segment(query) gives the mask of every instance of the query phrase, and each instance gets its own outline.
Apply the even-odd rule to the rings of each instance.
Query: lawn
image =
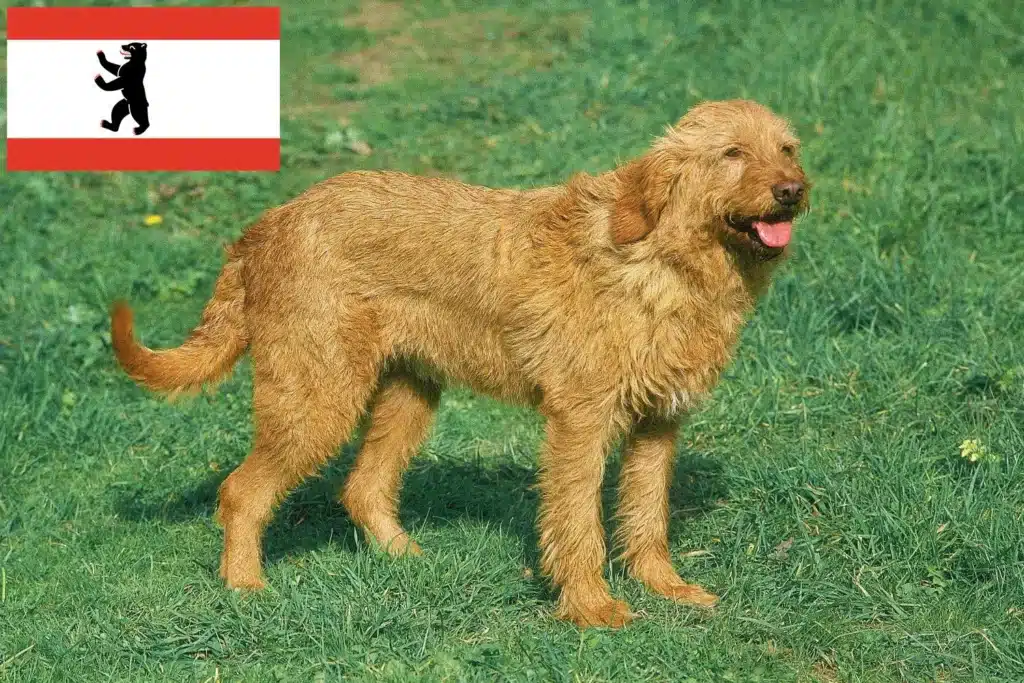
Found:
[[[275,174],[9,174],[0,184],[0,681],[241,681],[422,680],[655,681],[1024,681],[1024,330],[1024,13],[1014,0],[669,3],[550,0],[541,3],[288,1],[282,8],[282,172]],[[812,211],[798,226],[796,250],[745,332],[736,359],[712,398],[682,429],[670,535],[673,558],[682,575],[723,596],[719,609],[706,614],[657,599],[609,565],[613,591],[642,615],[624,631],[580,630],[552,619],[553,595],[537,575],[534,476],[541,418],[455,388],[446,394],[433,434],[407,475],[401,515],[426,552],[423,558],[390,561],[364,546],[336,500],[353,448],[287,500],[267,533],[267,592],[244,596],[224,590],[216,575],[222,535],[212,519],[217,486],[250,448],[251,373],[245,361],[215,394],[169,404],[134,386],[115,366],[107,337],[106,309],[115,298],[131,299],[144,343],[175,346],[196,321],[221,265],[221,248],[261,213],[321,179],[354,168],[391,168],[497,186],[529,187],[560,181],[576,170],[601,171],[632,157],[699,99],[737,96],[756,98],[790,119],[804,141],[804,164],[815,185]],[[985,450],[976,463],[960,454],[967,439]],[[613,496],[617,453],[609,463],[608,500]]]

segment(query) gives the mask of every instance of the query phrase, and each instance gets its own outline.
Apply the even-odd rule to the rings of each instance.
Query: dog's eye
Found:
[[[784,145],[781,150],[784,155],[791,157],[795,154],[795,148],[791,145]]]
[[[742,156],[742,150],[736,147],[729,147],[725,152],[725,156],[731,158],[738,158]]]

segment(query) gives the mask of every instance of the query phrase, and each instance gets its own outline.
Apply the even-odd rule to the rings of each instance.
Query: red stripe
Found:
[[[164,138],[142,139],[109,139],[95,138],[73,139],[35,138],[8,138],[7,143],[7,171],[277,171],[280,167],[280,139],[180,139]]]
[[[280,40],[280,12],[278,7],[241,7],[54,7],[32,8],[15,7],[7,9],[7,40],[123,40],[127,41],[162,40]]]

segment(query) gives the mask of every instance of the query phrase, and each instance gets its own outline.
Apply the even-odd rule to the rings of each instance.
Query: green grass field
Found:
[[[1014,0],[800,3],[731,0],[723,3],[483,2],[370,3],[285,0],[282,12],[282,171],[277,174],[10,174],[0,186],[0,681],[243,681],[417,680],[656,681],[1024,681],[1024,97],[1024,13]],[[170,405],[132,385],[114,365],[107,337],[106,307],[119,296],[132,300],[144,343],[175,346],[196,321],[221,265],[221,248],[262,212],[327,176],[355,168],[391,168],[522,188],[564,180],[573,170],[602,171],[634,155],[701,98],[756,98],[791,119],[804,142],[804,163],[815,185],[813,211],[799,224],[796,249],[745,333],[735,362],[710,401],[684,428],[673,495],[672,554],[681,574],[724,597],[709,615],[659,600],[609,566],[613,590],[642,615],[624,631],[581,631],[552,619],[552,593],[537,576],[534,473],[542,426],[537,415],[454,389],[447,394],[433,435],[406,477],[402,517],[426,550],[424,558],[391,562],[364,545],[334,498],[353,456],[351,447],[284,504],[266,537],[268,591],[248,596],[227,592],[216,577],[222,535],[212,520],[217,485],[249,451],[251,374],[245,361],[215,395]],[[960,455],[970,438],[987,451],[977,463]],[[613,495],[618,454],[609,465],[608,499]]]

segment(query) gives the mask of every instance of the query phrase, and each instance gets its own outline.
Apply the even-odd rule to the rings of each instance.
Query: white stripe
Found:
[[[150,129],[143,135],[148,138],[280,138],[280,72],[279,41],[224,40],[146,41],[148,48],[144,85],[149,105]],[[122,98],[119,91],[103,91],[92,81],[97,73],[109,82],[116,77],[101,67],[95,52],[104,50],[107,60],[118,65],[124,62],[119,47],[136,39],[121,40],[55,41],[16,40],[7,42],[7,133],[9,138],[84,138],[133,137],[134,120],[126,118],[116,134],[100,127],[101,118],[109,120],[113,106]]]

